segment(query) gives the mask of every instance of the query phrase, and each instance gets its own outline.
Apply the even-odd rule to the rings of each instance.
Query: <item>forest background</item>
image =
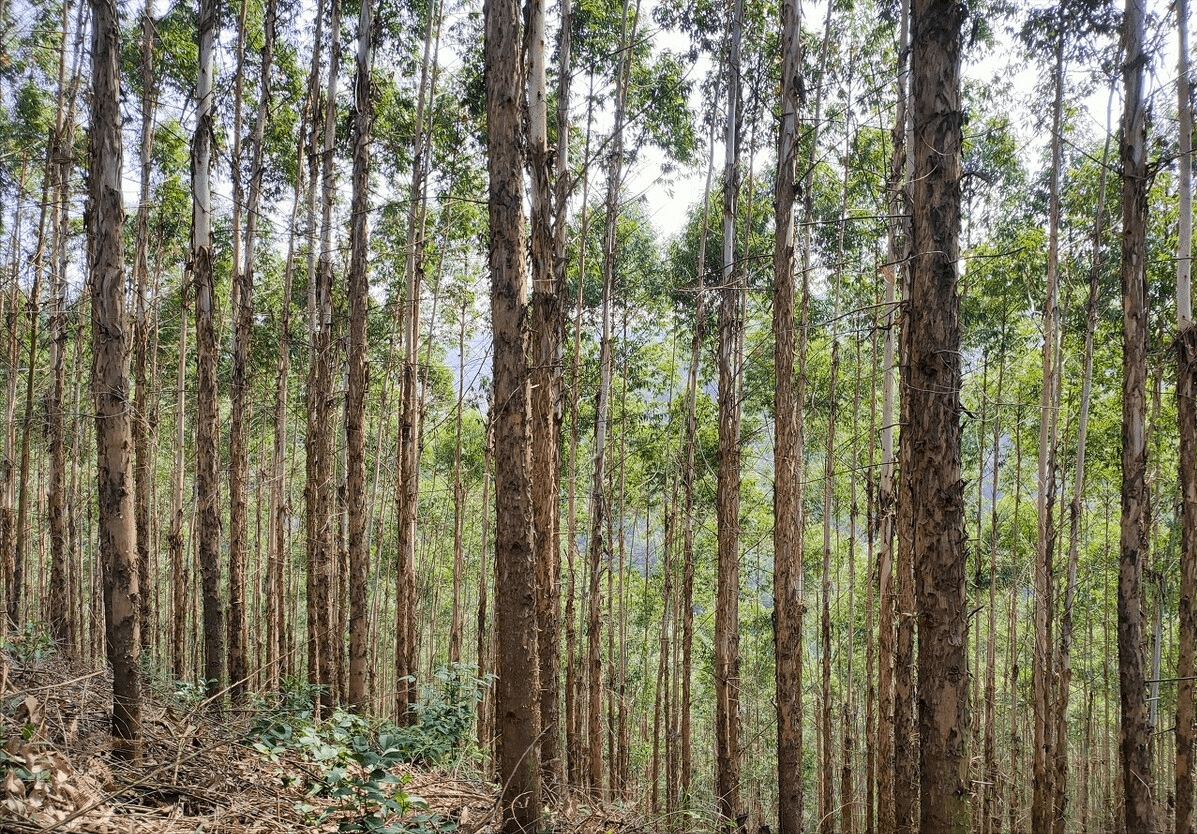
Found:
[[[869,0],[806,7],[753,0],[669,7],[591,0],[520,12],[521,145],[530,158],[515,202],[529,213],[532,310],[520,313],[531,377],[528,451],[518,453],[499,435],[498,316],[485,302],[494,290],[494,135],[488,137],[484,13],[477,3],[248,0],[143,7],[11,0],[0,5],[0,372],[0,540],[9,642],[51,640],[59,651],[149,682],[181,682],[229,707],[308,682],[320,703],[410,722],[424,686],[478,681],[477,758],[502,757],[504,682],[491,686],[505,636],[538,642],[540,690],[524,693],[550,729],[534,737],[549,797],[575,791],[692,830],[710,815],[782,818],[788,771],[801,831],[910,830],[917,822],[914,553],[897,546],[902,329],[908,282],[910,9]],[[1184,4],[1146,8],[1138,42],[1123,11],[1089,0],[1046,6],[998,3],[968,9],[961,44],[966,59],[1007,68],[962,85],[959,397],[968,666],[967,801],[977,830],[1128,830],[1119,731],[1142,744],[1153,817],[1189,826],[1193,642],[1184,466],[1177,369],[1191,239],[1191,125]],[[1143,543],[1137,585],[1125,581],[1125,217],[1116,192],[1131,177],[1114,122],[1132,99],[1123,83],[1143,70],[1145,223]],[[533,626],[496,630],[495,613],[514,599],[502,569],[503,467],[513,454],[535,467],[526,515],[537,535]],[[89,329],[99,285],[87,189],[114,176],[131,209],[117,221],[123,328]],[[105,570],[104,390],[128,422],[130,563]],[[797,304],[790,312],[791,374],[778,374],[777,199],[791,193]],[[778,401],[793,386],[799,489],[778,509]],[[1127,730],[1119,627],[1136,618],[1142,731]],[[125,159],[100,156],[100,30],[112,34],[115,99],[106,135]],[[788,603],[778,603],[779,517],[796,522]],[[780,701],[797,706],[797,760],[779,763]],[[778,188],[778,128],[793,104],[791,185]],[[780,612],[798,615],[790,689],[781,667]],[[105,388],[102,356],[128,371],[126,386]],[[124,581],[127,635],[111,630]]]

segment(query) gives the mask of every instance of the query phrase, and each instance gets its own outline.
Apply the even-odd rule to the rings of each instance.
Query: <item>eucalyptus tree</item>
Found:
[[[1189,834],[1193,828],[1194,654],[1197,639],[1197,538],[1197,402],[1197,329],[1192,316],[1191,286],[1193,229],[1192,180],[1193,137],[1192,92],[1188,50],[1188,0],[1177,0],[1178,37],[1178,92],[1179,136],[1178,175],[1179,206],[1176,293],[1177,325],[1177,416],[1180,443],[1178,456],[1181,499],[1181,573],[1178,617],[1177,706],[1176,710],[1175,795],[1176,799],[1175,830],[1179,834]]]
[[[907,417],[901,437],[900,536],[913,554],[918,623],[920,829],[926,831],[965,833],[969,826],[966,741],[969,722],[967,692],[967,624],[963,490],[960,450],[960,335],[958,276],[962,123],[960,117],[961,28],[966,15],[964,6],[952,0],[914,0],[912,5],[911,120],[912,193],[910,291],[904,312],[902,388]]]
[[[195,292],[197,349],[196,420],[196,482],[198,555],[202,579],[204,659],[203,674],[212,708],[219,710],[224,677],[225,653],[223,595],[221,589],[221,530],[219,414],[218,396],[215,275],[213,265],[212,192],[211,182],[213,145],[215,140],[215,103],[213,83],[216,29],[219,15],[219,0],[201,0],[197,21],[198,67],[194,97],[197,113],[192,143],[192,230],[190,264]]]
[[[51,226],[52,242],[49,255],[51,276],[50,347],[50,388],[46,398],[47,439],[50,451],[47,497],[50,537],[50,575],[46,613],[51,636],[68,655],[74,651],[74,622],[70,602],[68,550],[71,503],[67,495],[66,436],[66,358],[68,334],[68,246],[71,235],[71,220],[68,208],[75,157],[66,150],[74,146],[76,130],[75,104],[81,80],[80,68],[84,35],[82,15],[84,7],[80,4],[76,26],[74,55],[69,90],[65,89],[66,45],[70,3],[63,5],[63,52],[60,58],[60,95],[67,100],[66,111],[60,98],[49,152],[52,200]]]
[[[92,307],[92,382],[96,413],[97,489],[99,516],[99,550],[104,572],[105,633],[108,658],[113,670],[112,736],[116,755],[135,760],[141,755],[139,595],[133,496],[127,486],[132,480],[131,433],[127,403],[129,386],[123,227],[122,154],[119,59],[120,41],[118,9],[115,1],[91,0],[92,107],[89,133],[88,262]]]
[[[368,581],[369,563],[365,472],[365,399],[368,388],[367,339],[367,322],[369,306],[369,275],[368,271],[370,142],[373,114],[373,9],[371,0],[364,0],[359,11],[354,84],[352,197],[348,286],[349,303],[348,382],[346,409],[348,534],[350,591],[348,697],[349,704],[359,711],[365,709],[367,698],[368,610]]]
[[[781,101],[776,182],[773,319],[775,396],[774,507],[774,610],[777,734],[778,834],[798,834],[802,829],[803,806],[802,769],[803,754],[801,685],[803,588],[802,555],[802,434],[794,392],[795,333],[795,289],[794,272],[796,156],[799,124],[801,55],[801,6],[798,0],[783,0],[780,7],[780,29],[782,49]]]
[[[530,467],[530,394],[525,324],[528,296],[523,224],[523,128],[520,103],[523,98],[525,71],[520,54],[520,7],[517,0],[491,0],[485,10],[485,78],[488,150],[491,295],[493,334],[493,397],[491,421],[494,428],[496,499],[495,546],[496,572],[496,629],[499,639],[496,696],[497,763],[502,792],[500,806],[504,834],[539,830],[541,810],[539,751],[539,667],[536,634],[536,572],[532,538]]]
[[[1156,831],[1149,743],[1151,735],[1146,702],[1141,594],[1143,565],[1148,554],[1148,526],[1145,522],[1147,453],[1146,430],[1146,394],[1148,331],[1148,298],[1146,252],[1148,179],[1145,74],[1148,57],[1144,41],[1145,7],[1141,0],[1126,0],[1123,18],[1122,44],[1124,95],[1119,150],[1122,174],[1122,218],[1121,271],[1123,320],[1123,350],[1120,550],[1118,584],[1118,654],[1120,697],[1120,756],[1123,773],[1124,809],[1126,831]]]
[[[310,360],[307,385],[308,431],[305,441],[306,462],[305,507],[307,514],[309,680],[321,688],[319,712],[330,713],[335,699],[335,648],[341,641],[334,628],[332,590],[337,539],[334,532],[333,435],[334,402],[333,379],[335,357],[333,305],[334,283],[332,206],[337,192],[334,164],[338,80],[340,61],[340,2],[333,0],[330,19],[328,73],[321,108],[325,120],[320,128],[319,177],[321,213],[319,244],[313,284],[309,289]],[[313,76],[319,67],[319,42],[314,45]],[[309,186],[316,190],[316,176],[312,176]],[[314,119],[312,124],[314,138],[319,122]],[[317,249],[315,237],[309,249]],[[309,90],[319,89],[314,81]]]

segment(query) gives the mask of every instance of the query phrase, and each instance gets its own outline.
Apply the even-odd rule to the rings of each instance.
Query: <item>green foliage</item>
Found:
[[[8,634],[0,640],[0,651],[9,655],[20,664],[28,664],[42,661],[57,654],[57,648],[49,633],[46,623],[39,621],[27,621],[14,633]]]
[[[403,727],[386,722],[375,722],[338,708],[326,722],[314,721],[312,705],[320,690],[294,678],[287,681],[274,700],[258,704],[259,714],[248,734],[249,745],[274,761],[285,751],[296,751],[319,766],[319,775],[309,781],[308,796],[334,799],[334,804],[318,807],[306,801],[296,806],[314,825],[335,819],[339,831],[386,834],[447,832],[455,829],[456,823],[427,812],[427,802],[403,790],[410,778],[389,772],[396,764],[411,762],[434,764],[446,762],[465,748],[477,701],[488,680],[475,678],[473,667],[460,665],[438,669],[433,684],[425,687],[414,711],[417,717],[415,725]]]

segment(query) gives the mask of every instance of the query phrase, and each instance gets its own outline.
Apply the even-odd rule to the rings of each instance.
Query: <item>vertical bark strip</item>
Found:
[[[523,136],[521,110],[525,79],[520,60],[520,6],[518,0],[488,0],[485,7],[485,77],[488,147],[491,295],[493,357],[496,526],[495,530],[496,624],[499,640],[496,715],[498,776],[504,791],[500,799],[503,834],[531,834],[539,830],[541,812],[539,750],[539,672],[536,631],[536,572],[533,548],[530,470],[530,394],[525,323],[529,292],[525,263],[523,207]]]
[[[99,517],[99,550],[103,573],[106,645],[113,672],[112,734],[116,754],[133,760],[140,756],[141,740],[137,553],[133,501],[128,366],[129,348],[126,325],[123,226],[125,218],[121,181],[122,143],[120,128],[119,17],[115,0],[91,0],[92,110],[89,137],[89,178],[87,220],[89,277],[92,291],[92,378],[96,413],[97,490]]]
[[[1148,180],[1146,145],[1145,67],[1148,61],[1143,41],[1145,7],[1142,0],[1126,0],[1123,22],[1123,55],[1124,107],[1119,148],[1122,171],[1122,205],[1121,278],[1123,302],[1123,366],[1120,545],[1117,605],[1120,700],[1120,753],[1123,775],[1125,827],[1128,833],[1156,831],[1149,743],[1151,732],[1146,701],[1141,596],[1142,577],[1148,549],[1146,474],[1147,462],[1146,423],[1146,389],[1148,334],[1148,293],[1146,269],[1146,245]]]
[[[960,97],[961,26],[966,15],[964,6],[954,0],[915,0],[912,7],[911,112],[913,128],[911,291],[905,311],[903,389],[908,408],[901,443],[901,492],[898,511],[907,517],[899,530],[911,536],[918,621],[918,709],[920,780],[920,829],[929,832],[967,832],[970,790],[967,780],[968,680],[964,505],[960,450],[960,329],[957,261],[960,224],[960,160],[963,112]]]

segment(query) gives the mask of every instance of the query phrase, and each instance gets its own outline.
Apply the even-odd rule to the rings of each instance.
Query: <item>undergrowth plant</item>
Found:
[[[410,779],[390,772],[399,763],[441,764],[477,758],[470,731],[477,703],[491,678],[478,679],[472,666],[461,664],[438,669],[431,683],[422,688],[420,700],[412,709],[416,720],[408,727],[385,721],[374,721],[338,708],[323,722],[314,719],[313,705],[320,690],[298,679],[289,679],[273,699],[258,701],[256,718],[249,731],[248,744],[275,762],[283,752],[296,751],[319,767],[319,775],[309,780],[307,796],[333,798],[337,803],[319,809],[310,802],[300,803],[296,808],[317,823],[336,817],[340,831],[385,834],[438,834],[454,830],[456,822],[427,812],[427,802],[403,789]]]

